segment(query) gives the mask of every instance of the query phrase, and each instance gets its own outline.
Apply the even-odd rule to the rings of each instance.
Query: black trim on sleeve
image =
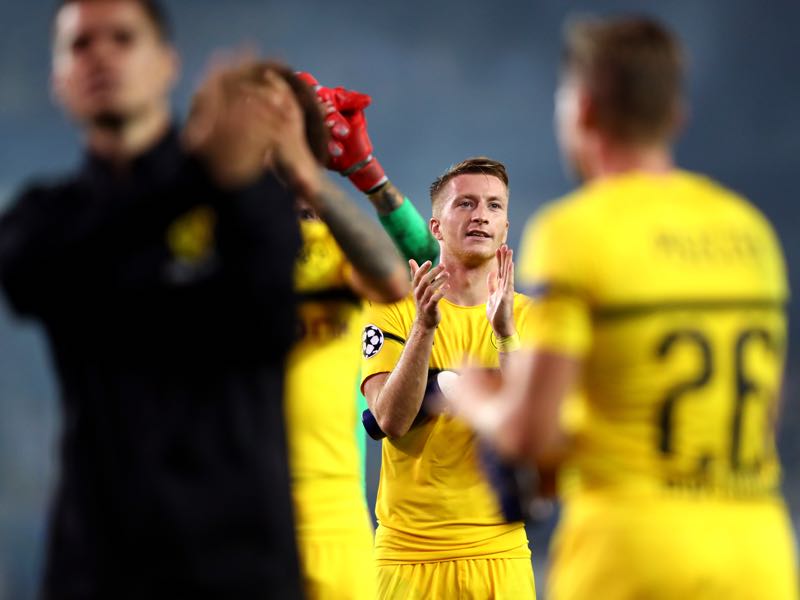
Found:
[[[581,298],[585,298],[589,295],[581,288],[567,284],[555,282],[545,281],[523,288],[523,294],[533,299],[540,299],[546,297],[569,296]]]
[[[397,335],[390,332],[388,332],[382,329],[383,334],[386,339],[389,339],[397,342],[401,344],[401,345],[405,345],[406,341],[405,339]]]
[[[593,318],[599,321],[607,321],[646,316],[656,313],[686,311],[758,310],[771,310],[786,311],[786,301],[777,299],[761,298],[729,298],[727,299],[698,299],[676,300],[649,303],[610,305],[595,307],[592,312]]]

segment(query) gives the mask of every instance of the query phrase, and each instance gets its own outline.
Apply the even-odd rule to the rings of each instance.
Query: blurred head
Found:
[[[298,196],[295,199],[295,207],[298,217],[301,222],[307,221],[309,222],[321,220],[318,214],[310,203],[302,197]]]
[[[290,87],[303,114],[306,142],[312,154],[319,164],[324,166],[328,159],[328,153],[329,131],[324,122],[324,113],[313,88],[307,83],[298,77],[295,71],[280,63],[269,61],[256,64],[250,76],[256,81],[261,80],[265,68],[272,70],[282,77]],[[308,201],[298,196],[295,202],[295,207],[300,221],[321,221],[320,217]],[[278,170],[279,177],[282,175]]]
[[[615,144],[636,147],[669,146],[678,130],[682,117],[683,56],[679,42],[674,35],[658,22],[644,17],[581,20],[570,23],[565,32],[560,84],[557,91],[555,118],[558,141],[565,157],[581,176],[585,176],[586,155],[600,138]]]
[[[89,126],[121,127],[132,121],[151,115],[153,111],[169,111],[169,95],[178,75],[178,58],[168,38],[168,28],[163,12],[155,0],[62,0],[54,18],[52,84],[56,97],[70,115],[81,124]]]
[[[458,260],[468,267],[474,267],[494,258],[496,250],[506,241],[509,224],[508,219],[508,205],[509,199],[508,178],[504,164],[485,157],[469,158],[451,167],[432,183],[430,190],[433,215],[430,222],[430,228],[435,238],[440,241],[444,252],[449,258]]]
[[[313,155],[319,164],[324,166],[328,159],[328,153],[329,131],[324,122],[324,112],[312,87],[307,83],[299,78],[295,71],[284,65],[270,61],[260,66],[266,67],[276,72],[287,82],[293,93],[303,114],[306,141]],[[261,68],[259,70],[257,77],[261,77]]]

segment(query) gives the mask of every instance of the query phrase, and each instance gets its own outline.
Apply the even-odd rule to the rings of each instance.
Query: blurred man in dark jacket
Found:
[[[0,280],[13,310],[44,323],[59,376],[64,409],[60,474],[52,510],[43,596],[47,598],[296,598],[300,593],[287,470],[282,406],[284,361],[295,331],[292,271],[300,242],[294,201],[324,195],[325,183],[306,141],[302,113],[288,84],[273,71],[250,64],[220,68],[200,88],[183,144],[171,117],[169,97],[179,66],[160,7],[151,0],[65,0],[55,15],[52,81],[56,97],[82,130],[87,151],[82,168],[57,182],[29,186],[0,220]],[[284,185],[270,171],[279,171]]]

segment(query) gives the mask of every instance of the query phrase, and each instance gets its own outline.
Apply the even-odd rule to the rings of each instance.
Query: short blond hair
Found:
[[[498,179],[508,188],[509,181],[505,165],[500,162],[484,156],[475,157],[469,158],[451,166],[435,180],[430,186],[430,195],[432,207],[435,213],[436,203],[439,195],[448,182],[459,175],[470,174],[482,174],[495,177]]]

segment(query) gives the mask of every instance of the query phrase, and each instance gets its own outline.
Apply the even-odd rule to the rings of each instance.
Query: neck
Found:
[[[125,166],[135,158],[155,145],[168,129],[170,124],[170,113],[167,105],[143,115],[123,122],[116,126],[110,126],[106,123],[92,123],[86,133],[86,143],[92,153],[109,161],[121,168]]]
[[[596,150],[587,162],[588,179],[597,179],[621,174],[632,171],[639,171],[654,174],[666,174],[675,167],[670,147],[666,144],[636,145],[623,144],[607,141],[599,141]]]
[[[476,266],[468,266],[455,257],[449,256],[443,247],[441,260],[449,274],[449,290],[445,293],[445,298],[456,305],[465,306],[473,306],[483,304],[487,301],[488,294],[487,275],[497,266],[494,258],[487,260]]]

